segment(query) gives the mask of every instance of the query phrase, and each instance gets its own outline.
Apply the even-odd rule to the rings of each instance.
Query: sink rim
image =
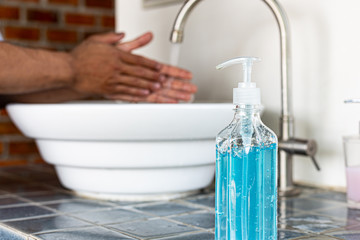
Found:
[[[89,101],[87,102],[72,102],[56,104],[30,104],[18,103],[10,104],[6,107],[10,117],[17,126],[26,136],[36,139],[68,140],[109,141],[153,141],[213,139],[219,131],[229,123],[233,117],[232,104],[228,103],[205,103],[183,104],[120,104],[115,102],[103,101]]]

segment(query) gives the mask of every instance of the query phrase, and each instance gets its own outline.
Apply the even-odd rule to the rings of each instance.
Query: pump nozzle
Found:
[[[242,64],[243,68],[243,82],[239,82],[238,88],[234,88],[233,95],[233,100],[234,104],[260,104],[260,89],[256,88],[256,83],[251,82],[251,78],[252,66],[254,62],[259,62],[261,59],[254,57],[238,57],[229,60],[223,63],[216,66],[216,69],[220,70],[221,69],[238,64]]]
[[[243,80],[245,85],[250,84],[251,84],[251,78],[252,66],[254,62],[259,62],[260,60],[259,58],[253,57],[237,57],[239,58],[234,58],[227,61],[223,63],[216,66],[216,69],[220,70],[234,65],[241,64],[243,65]]]

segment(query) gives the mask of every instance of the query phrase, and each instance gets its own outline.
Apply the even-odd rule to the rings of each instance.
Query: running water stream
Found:
[[[173,66],[178,66],[179,62],[180,55],[181,45],[180,43],[174,43],[171,45],[169,59],[169,64]],[[192,95],[191,99],[188,101],[179,101],[182,103],[190,103],[194,101],[194,95]]]
[[[170,51],[170,55],[169,59],[170,57],[169,63],[170,65],[177,66],[179,62],[180,53],[181,45],[180,43],[173,43],[171,46]]]

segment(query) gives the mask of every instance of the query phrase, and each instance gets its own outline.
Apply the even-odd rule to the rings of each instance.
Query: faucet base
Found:
[[[279,188],[278,196],[281,197],[294,197],[300,195],[301,191],[300,188],[295,187],[293,186],[294,187],[289,187],[289,188],[285,190],[280,190]]]

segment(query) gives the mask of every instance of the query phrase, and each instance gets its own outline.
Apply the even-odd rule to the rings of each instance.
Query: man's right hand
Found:
[[[91,37],[83,42],[70,53],[72,58],[71,63],[74,73],[73,87],[77,92],[103,96],[120,94],[137,96],[142,97],[149,95],[153,91],[160,89],[161,85],[160,83],[165,81],[165,75],[160,72],[162,68],[162,64],[152,60],[118,49],[115,45],[125,36],[122,34],[109,33]]]

